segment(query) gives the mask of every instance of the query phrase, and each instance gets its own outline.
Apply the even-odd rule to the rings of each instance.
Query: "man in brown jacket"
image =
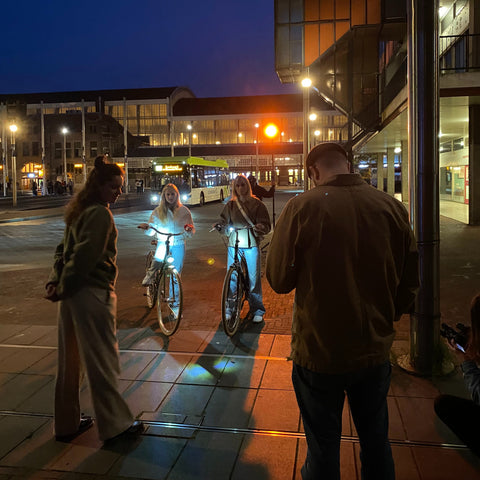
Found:
[[[419,284],[417,248],[406,210],[399,201],[365,183],[359,175],[350,173],[346,152],[339,144],[325,143],[314,147],[307,158],[307,172],[316,187],[290,200],[279,218],[268,252],[266,273],[269,283],[277,293],[287,293],[296,288],[291,341],[293,366],[292,379],[304,425],[308,448],[307,457],[302,470],[303,479],[339,478],[339,452],[344,398],[346,393],[360,441],[363,479],[394,479],[394,466],[388,436],[388,418],[387,397],[391,373],[389,354],[395,333],[393,322],[412,307]]]

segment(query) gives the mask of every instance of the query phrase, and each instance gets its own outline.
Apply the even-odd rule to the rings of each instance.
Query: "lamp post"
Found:
[[[189,156],[190,158],[192,154],[191,149],[191,134],[192,128],[193,128],[191,124],[188,124],[187,127],[187,129],[189,133]]]
[[[61,131],[63,135],[63,159],[64,175],[64,179],[66,185],[67,183],[67,172],[66,153],[66,134],[68,133],[68,129],[65,127],[63,127]]]
[[[2,136],[1,140],[2,150],[2,154],[3,176],[3,196],[6,197],[7,195],[7,181],[9,178],[8,166],[7,155],[8,155],[7,140],[5,124],[2,124]]]
[[[272,142],[272,181],[276,181],[276,174],[274,158],[273,145],[273,139],[277,136],[278,132],[278,128],[275,124],[271,123],[265,127],[264,132],[267,137],[271,138]],[[272,198],[272,213],[273,227],[275,227],[275,193]]]
[[[256,133],[256,142],[255,140],[256,148],[256,175],[260,174],[259,173],[259,154],[258,135],[259,123],[255,123]]]
[[[312,82],[310,78],[306,77],[301,80],[301,85],[303,88],[303,155],[304,187],[304,191],[308,191],[308,178],[306,166],[306,159],[309,152],[310,138],[309,139],[310,134],[308,122],[308,115],[310,107],[310,100],[309,95]]]
[[[17,188],[16,167],[16,152],[15,137],[15,133],[17,130],[17,126],[14,124],[10,125],[11,137],[12,159],[12,203],[13,207],[17,207]]]

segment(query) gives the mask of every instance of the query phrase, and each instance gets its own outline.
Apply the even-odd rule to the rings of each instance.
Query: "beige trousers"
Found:
[[[55,393],[55,434],[61,436],[73,434],[78,430],[80,419],[80,407],[79,394],[81,371],[81,364],[83,364],[89,385],[100,439],[105,440],[119,434],[127,429],[133,423],[133,416],[127,404],[118,390],[118,377],[120,372],[116,334],[116,317],[117,299],[115,293],[97,288],[85,287],[71,297],[60,302],[58,313],[58,366]]]

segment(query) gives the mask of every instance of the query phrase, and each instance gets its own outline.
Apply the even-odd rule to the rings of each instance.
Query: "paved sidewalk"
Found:
[[[127,308],[120,312],[118,334],[121,352],[121,390],[135,414],[146,422],[148,429],[134,444],[119,444],[104,448],[98,440],[96,428],[89,430],[70,444],[56,442],[52,435],[53,388],[56,363],[56,327],[0,323],[0,479],[19,478],[52,479],[232,479],[267,480],[298,479],[306,448],[299,414],[290,380],[289,341],[288,329],[293,295],[277,296],[264,281],[264,293],[268,314],[266,323],[248,327],[232,340],[222,332],[216,310],[196,312],[197,316],[207,317],[214,328],[203,328],[193,315],[172,338],[166,339],[156,330],[154,312],[137,320]],[[458,371],[447,377],[422,378],[411,375],[395,366],[389,395],[390,429],[398,480],[480,479],[480,463],[436,417],[433,411],[433,400],[441,392],[466,394]],[[480,228],[467,226],[441,217],[441,296],[442,320],[453,325],[467,318],[470,298],[479,290],[480,262],[478,247]],[[341,467],[343,479],[360,479],[358,439],[347,407],[344,412]],[[399,324],[392,359],[409,352],[409,318],[403,317]],[[92,414],[88,388],[82,388],[82,403],[85,414]],[[209,285],[206,280],[197,291],[198,299],[209,294]],[[192,311],[195,299],[185,307]]]

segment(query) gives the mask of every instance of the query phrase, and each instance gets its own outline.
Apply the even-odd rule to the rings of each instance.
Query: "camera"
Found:
[[[457,330],[445,323],[441,323],[440,334],[448,340],[453,340],[457,346],[461,351],[465,352],[465,348],[468,342],[470,328],[461,323],[457,323],[456,326]]]

